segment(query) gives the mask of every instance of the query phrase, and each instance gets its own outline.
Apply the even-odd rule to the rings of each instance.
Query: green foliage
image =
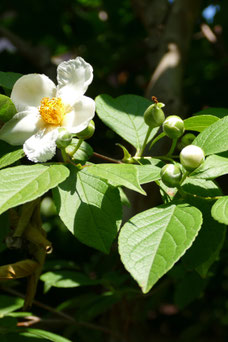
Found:
[[[142,288],[143,292],[147,293],[160,277],[168,271],[178,260],[192,244],[197,235],[202,223],[202,216],[199,210],[185,204],[174,204],[163,207],[150,209],[137,215],[131,219],[122,227],[119,237],[119,249],[122,261],[127,269],[137,281]]]
[[[225,197],[222,197],[215,202],[212,208],[211,215],[212,213],[213,218],[219,222],[227,225],[228,223],[228,196],[223,196]]]
[[[144,195],[146,195],[145,191],[141,188],[138,177],[138,170],[136,166],[135,165],[119,164],[101,164],[97,165],[93,165],[89,166],[87,172],[93,175],[106,180],[111,184],[115,186],[124,186],[128,188],[138,192]]]
[[[6,122],[12,118],[16,113],[16,109],[13,103],[10,98],[4,95],[0,95],[0,120],[4,122]]]
[[[224,175],[228,173],[228,159],[217,155],[212,155],[208,157],[207,157],[204,163],[194,171],[192,172],[191,177],[202,179],[214,179],[220,176]]]
[[[0,295],[0,315],[1,317],[5,316],[18,309],[22,308],[24,302],[23,299],[10,296],[2,295]]]
[[[215,122],[219,120],[219,118],[215,116],[211,115],[198,115],[191,117],[184,120],[185,129],[194,131],[201,132],[206,128]]]
[[[40,196],[63,181],[69,175],[69,171],[65,166],[61,165],[35,165],[27,166],[21,165],[23,166],[17,166],[5,169],[0,171],[0,180],[1,178],[0,189],[1,194],[0,203],[0,213],[2,213],[8,209],[16,206],[33,200]]]
[[[4,72],[0,71],[0,86],[7,89],[11,90],[12,89],[14,84],[22,75],[22,74],[11,72]]]
[[[61,270],[53,272],[48,272],[41,275],[40,279],[44,282],[44,288],[46,293],[52,286],[60,288],[71,288],[80,286],[84,286],[95,285],[99,284],[99,281],[91,279],[87,276],[82,273],[78,272],[64,270]]]
[[[1,50],[1,63],[3,70],[14,70],[24,73],[43,72],[53,78],[53,65],[69,56],[81,55],[94,66],[94,80],[89,91],[93,98],[100,93],[110,93],[113,97],[102,95],[97,97],[97,111],[102,123],[95,117],[96,131],[89,144],[84,143],[75,151],[78,142],[75,138],[61,158],[59,150],[55,158],[56,163],[31,166],[21,147],[13,147],[0,141],[0,177],[0,203],[9,191],[13,197],[1,204],[0,227],[1,265],[11,264],[26,257],[36,258],[46,253],[39,239],[31,242],[27,235],[31,226],[39,226],[39,207],[33,212],[25,212],[29,222],[22,234],[20,249],[10,249],[8,244],[18,226],[18,221],[23,222],[23,211],[34,199],[44,195],[50,196],[52,188],[61,219],[53,213],[48,217],[48,202],[43,201],[42,217],[44,230],[40,230],[53,245],[53,252],[47,257],[41,277],[45,290],[52,289],[47,295],[42,293],[43,286],[38,285],[37,301],[32,307],[30,313],[17,312],[23,305],[23,301],[3,294],[8,291],[26,293],[29,287],[25,279],[1,282],[1,307],[5,313],[0,320],[0,342],[29,341],[84,342],[153,340],[188,341],[226,340],[227,336],[227,245],[226,239],[227,209],[227,198],[220,190],[218,183],[226,194],[225,176],[227,172],[227,90],[224,84],[227,74],[225,50],[227,43],[227,14],[228,5],[225,0],[221,0],[214,19],[208,25],[218,39],[213,45],[201,33],[202,16],[196,21],[194,39],[189,50],[184,76],[183,97],[186,101],[180,109],[196,115],[184,120],[185,130],[199,134],[194,143],[203,148],[208,156],[203,164],[190,174],[183,172],[183,181],[178,189],[172,190],[161,182],[160,172],[165,163],[179,163],[179,157],[176,152],[158,157],[157,144],[153,147],[153,159],[144,147],[153,139],[158,130],[154,129],[146,140],[147,128],[143,121],[143,112],[152,102],[135,95],[121,95],[126,93],[144,94],[156,62],[151,56],[159,50],[159,45],[148,37],[142,12],[132,8],[130,0],[105,1],[97,0],[59,0],[54,7],[52,1],[34,3],[29,9],[26,1],[10,1],[2,0],[0,4],[3,34],[6,28],[7,40],[13,38],[14,51]],[[170,226],[178,218],[187,222],[187,215],[183,208],[202,214],[203,222],[192,240],[192,245],[172,255],[172,238],[179,239],[179,222]],[[0,87],[5,94],[9,96],[14,83],[22,74],[0,72]],[[119,152],[115,145],[115,132],[119,135],[118,141],[123,145],[124,157],[122,163],[104,164],[99,164],[98,152],[120,160]],[[2,94],[0,98],[0,120],[5,122],[16,112],[11,101]],[[134,271],[129,267],[130,275],[124,270],[117,253],[116,239],[118,232],[128,236],[122,250],[124,263],[131,265],[135,262]],[[147,217],[147,207],[150,211],[175,209],[166,227],[160,216],[156,224]],[[142,273],[148,289],[155,286],[145,297],[131,279],[131,274],[138,282]],[[148,228],[144,223],[146,233],[151,234],[145,241],[140,239],[138,215],[142,217],[141,221],[149,220]],[[157,20],[156,0],[152,7],[147,5],[146,11],[152,25]],[[162,228],[165,234],[151,250],[146,244],[156,232],[162,235]],[[146,267],[139,270],[135,254],[136,249],[141,248]],[[165,15],[167,19],[177,3],[169,1]],[[166,115],[179,114],[168,110],[172,100],[167,98]],[[140,243],[128,254],[129,243],[136,244],[138,238]],[[40,318],[39,329],[32,329],[36,318]],[[212,2],[208,0],[201,5],[202,10]],[[31,180],[24,170],[31,168]],[[167,259],[167,265],[162,268],[163,256]],[[162,201],[167,205],[153,208]],[[128,205],[130,209],[124,207],[122,218],[121,205]],[[134,156],[133,145],[140,153]],[[86,164],[88,159],[98,164]],[[153,252],[158,243],[158,253]],[[159,189],[163,196],[158,199]]]
[[[65,150],[68,155],[71,156],[72,160],[76,161],[77,162],[84,162],[88,160],[92,155],[93,154],[93,150],[92,148],[87,142],[83,141],[79,148],[75,152],[76,147],[79,142],[79,139],[77,139],[73,138],[71,144],[68,145]]]
[[[134,146],[138,151],[142,147],[147,130],[147,126],[145,124],[143,116],[144,112],[151,103],[150,101],[142,97],[134,95],[123,95],[115,99],[108,95],[101,95],[96,98],[96,107],[97,113],[100,119],[109,127],[124,139]],[[154,128],[149,136],[149,142],[157,132],[159,128]]]
[[[224,118],[216,122],[208,127],[202,132],[197,136],[193,143],[193,144],[198,146],[202,148],[204,151],[206,156],[207,155],[223,152],[227,150],[228,148],[228,117],[224,117]]]
[[[24,153],[23,149],[19,148],[18,148],[10,152],[5,154],[1,157],[0,158],[0,169],[5,168],[5,167],[15,163],[17,161],[24,157],[25,154]]]
[[[112,243],[117,234],[121,221],[121,207],[119,193],[118,189],[109,184],[104,180],[90,174],[86,168],[78,171],[73,167],[70,168],[71,174],[58,188],[54,189],[54,199],[61,218],[66,226],[80,241],[105,253],[109,252]]]

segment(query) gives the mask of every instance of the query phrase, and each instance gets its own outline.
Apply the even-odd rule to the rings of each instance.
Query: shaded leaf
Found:
[[[20,298],[4,295],[0,295],[0,316],[5,316],[14,311],[23,307],[24,301],[22,298]]]
[[[48,341],[57,342],[71,342],[70,340],[66,338],[51,332],[47,331],[48,330],[35,329],[27,328],[26,331],[27,332],[22,335],[25,336],[34,336],[44,338],[48,340]],[[28,333],[30,334],[27,334]]]
[[[222,118],[228,115],[228,109],[226,108],[209,108],[211,107],[203,109],[199,112],[195,113],[194,116],[197,115],[197,116],[200,115],[210,115],[215,116],[219,118]]]
[[[122,212],[119,192],[118,188],[108,185],[107,182],[88,173],[87,167],[79,171],[74,167],[70,167],[71,173],[69,178],[53,191],[55,203],[61,219],[69,230],[82,242],[103,252],[108,253],[112,243],[117,234],[121,221]]]
[[[0,86],[4,88],[10,89],[10,90],[12,89],[14,84],[22,75],[23,74],[11,72],[4,72],[0,71]]]
[[[175,289],[174,296],[174,300],[176,305],[181,309],[185,308],[188,305],[201,296],[207,284],[207,280],[203,279],[195,272],[187,272],[189,273],[185,273],[184,278],[178,281],[178,282]]]
[[[187,269],[195,269],[199,272],[201,276],[205,277],[208,271],[211,266],[217,259],[224,242],[225,237],[226,233],[226,228],[224,225],[220,224],[213,219],[211,215],[211,208],[213,204],[213,201],[208,201],[198,197],[193,197],[189,195],[186,199],[190,204],[200,209],[203,215],[203,224],[201,229],[192,247],[187,252],[184,256],[182,260]],[[209,181],[198,179],[197,180],[189,178],[183,186],[183,189],[189,193],[196,194],[199,196],[204,196],[204,197],[221,195],[221,192],[218,187],[213,181]]]

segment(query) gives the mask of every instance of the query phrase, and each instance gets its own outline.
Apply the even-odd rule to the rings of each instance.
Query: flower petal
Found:
[[[4,125],[0,130],[0,139],[3,140],[12,145],[22,145],[28,138],[39,130],[42,124],[42,121],[39,114],[38,109],[34,108],[30,108],[30,110],[20,112],[14,115],[13,118],[6,123]]]
[[[45,162],[48,160],[53,159],[51,158],[55,155],[56,149],[56,140],[58,136],[58,128],[53,128],[55,129],[47,130],[48,129],[41,130],[34,135],[33,135],[27,140],[25,142],[23,146],[24,151],[28,159],[36,163],[37,162]]]
[[[16,107],[18,111],[22,111],[30,107],[39,107],[42,97],[48,97],[53,98],[56,94],[56,87],[54,83],[45,75],[41,74],[29,74],[23,76],[17,80],[12,89],[11,98]]]
[[[81,131],[87,127],[90,121],[94,117],[95,113],[95,102],[91,98],[84,96],[81,99],[72,106],[72,111],[65,115],[65,117],[62,123],[62,126],[66,128],[69,132],[73,133],[77,133]]]
[[[57,96],[62,98],[63,102],[66,104],[72,105],[75,101],[77,99],[83,95],[86,91],[93,78],[93,68],[89,63],[85,62],[83,58],[77,57],[76,59],[63,62],[58,66],[57,71],[57,78],[58,82],[57,91]]]

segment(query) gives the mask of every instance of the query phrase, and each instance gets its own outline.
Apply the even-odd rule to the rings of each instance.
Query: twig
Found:
[[[93,156],[99,158],[103,159],[104,160],[109,161],[113,163],[117,163],[121,164],[122,162],[119,160],[111,158],[95,152],[93,152]]]

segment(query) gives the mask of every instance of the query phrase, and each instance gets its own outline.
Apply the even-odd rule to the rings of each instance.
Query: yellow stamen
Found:
[[[60,125],[66,112],[64,104],[62,102],[61,98],[56,97],[50,98],[46,97],[41,100],[40,110],[39,108],[39,110],[43,120],[49,124],[56,125]]]

